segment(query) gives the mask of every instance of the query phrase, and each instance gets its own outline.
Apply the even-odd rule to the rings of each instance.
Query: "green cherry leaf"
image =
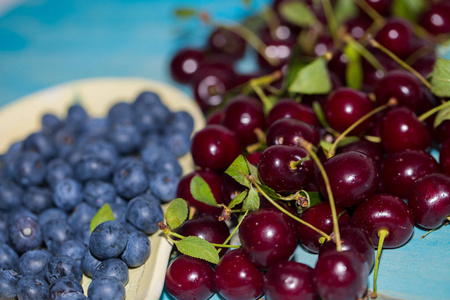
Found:
[[[437,114],[433,124],[434,128],[436,128],[443,122],[447,120],[450,120],[450,107],[447,107],[447,108],[440,110]]]
[[[113,221],[114,219],[113,211],[108,203],[105,203],[97,212],[92,219],[90,223],[90,232],[92,233],[93,230],[100,224],[106,221]]]
[[[346,71],[346,81],[348,86],[354,89],[360,90],[363,80],[363,73],[360,53],[353,47],[354,43],[348,43],[345,48],[344,52],[348,58],[348,61]]]
[[[245,190],[242,192],[233,199],[228,206],[229,209],[231,209],[243,202],[245,198],[246,198],[248,194],[248,190]]]
[[[212,193],[210,188],[204,179],[200,176],[199,175],[195,175],[192,179],[190,185],[190,191],[194,199],[198,201],[206,204],[212,206],[218,207],[218,205]]]
[[[439,97],[450,97],[450,60],[445,59],[440,57],[438,57],[432,72],[432,77],[431,81],[432,89],[431,88],[432,93]]]
[[[248,210],[253,211],[258,210],[260,205],[260,199],[257,190],[253,188],[250,188],[247,196],[243,202],[243,206],[241,207],[245,210]]]
[[[175,229],[177,228],[187,219],[188,215],[188,207],[187,202],[183,199],[179,198],[175,198],[172,202],[167,209],[165,213],[165,218],[168,225],[171,229]]]
[[[312,62],[300,69],[296,75],[295,79],[288,89],[291,92],[306,94],[325,94],[330,92],[332,87],[327,67],[325,58],[319,57]]]
[[[249,182],[247,178],[246,178],[249,174],[249,170],[247,162],[243,155],[239,155],[227,169],[225,172],[227,174],[234,179],[239,183],[247,187],[249,186]]]
[[[180,252],[186,255],[196,258],[205,260],[216,265],[219,261],[219,257],[218,253],[216,249],[212,244],[205,240],[195,236],[189,236],[176,242],[175,240],[175,245]]]
[[[310,201],[309,206],[310,207],[314,206],[323,201],[322,197],[321,199],[321,194],[318,192],[308,192],[309,197]]]
[[[350,18],[356,16],[358,13],[358,8],[354,1],[355,0],[338,0],[335,5],[335,14],[337,22],[340,24],[344,22]]]
[[[307,27],[317,22],[317,19],[314,14],[311,10],[305,3],[298,1],[285,1],[279,6],[279,11],[282,17],[289,22],[295,25],[302,27]]]

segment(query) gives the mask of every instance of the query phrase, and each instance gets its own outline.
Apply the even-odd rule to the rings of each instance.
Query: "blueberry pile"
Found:
[[[119,102],[110,108],[106,118],[92,118],[79,103],[69,107],[65,120],[49,113],[42,116],[42,128],[10,146],[9,150],[0,156],[0,299],[87,299],[84,293],[91,299],[125,299],[125,287],[128,283],[129,269],[143,265],[150,256],[151,245],[148,236],[158,230],[158,223],[164,219],[161,205],[175,198],[177,186],[183,171],[178,159],[189,151],[194,122],[192,117],[185,111],[170,111],[155,92],[144,91],[132,102]],[[100,209],[108,204],[115,218],[100,223],[91,233],[91,221]],[[82,284],[83,274],[93,279],[87,291],[83,291]]]

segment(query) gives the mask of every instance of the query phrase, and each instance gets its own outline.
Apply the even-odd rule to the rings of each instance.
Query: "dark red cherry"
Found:
[[[366,291],[369,271],[366,263],[358,253],[346,251],[344,252],[336,252],[323,253],[318,259],[312,272],[313,276],[313,282],[316,290],[322,299],[346,300],[353,299],[358,299],[362,298]]]
[[[377,165],[379,165],[383,156],[383,151],[381,145],[378,143],[372,142],[365,139],[361,139],[357,141],[337,148],[337,153],[342,153],[352,151],[356,151],[362,153],[371,158],[375,161]]]
[[[245,187],[237,182],[237,181],[227,174],[223,173],[221,177],[221,194],[225,204],[227,205],[237,196],[243,191],[244,191]]]
[[[376,34],[375,38],[378,42],[396,55],[401,58],[406,58],[410,53],[411,45],[411,41],[413,34],[411,26],[409,22],[405,20],[396,18],[393,18],[388,20],[382,28]]]
[[[352,151],[335,155],[327,160],[323,165],[328,177],[336,206],[345,207],[350,207],[356,205],[371,196],[375,191],[378,185],[379,176],[377,167],[374,161],[363,153]],[[325,184],[321,175],[319,181],[320,190],[323,195],[328,197]]]
[[[214,281],[214,271],[210,264],[207,261],[184,255],[182,255],[173,260],[166,271],[165,282],[165,286],[169,294],[177,300],[200,299],[208,299],[213,295],[215,290]]]
[[[317,117],[314,111],[311,107],[305,105],[297,102],[293,99],[284,98],[277,101],[270,111],[267,117],[267,126],[271,125],[276,121],[280,119],[286,118],[290,118],[299,120],[314,126],[318,126],[319,124]]]
[[[421,57],[415,61],[411,64],[411,67],[418,72],[424,77],[428,77],[431,73],[435,64],[436,60],[436,55],[433,51]]]
[[[387,74],[385,73],[397,68],[398,64],[391,58],[382,52],[378,51],[375,49],[371,49],[371,52],[373,55],[384,68],[386,71],[381,70],[376,68],[370,63],[366,59],[362,59],[363,77],[363,83],[362,90],[367,93],[371,93],[374,92],[375,88],[378,84],[381,79]]]
[[[276,121],[267,129],[266,137],[266,141],[268,146],[275,145],[279,145],[300,146],[301,139],[304,139],[316,146],[319,144],[320,138],[318,130],[313,126],[299,120],[291,118],[284,118]]]
[[[186,83],[190,82],[193,76],[198,69],[201,62],[204,56],[203,51],[197,49],[189,48],[185,48],[176,53],[172,59],[170,65],[170,70],[172,78],[176,81],[180,83]]]
[[[408,107],[416,113],[420,113],[422,108],[421,87],[420,81],[410,72],[403,70],[392,70],[385,75],[378,83],[375,89],[376,101],[378,105],[386,104],[391,98],[395,98],[399,105],[403,105]]]
[[[331,37],[325,35],[318,38],[313,49],[313,55],[317,56],[317,57],[325,55],[327,52],[331,52],[333,49],[333,41]]]
[[[199,217],[195,219],[188,220],[181,225],[177,230],[178,233],[184,236],[195,236],[203,239],[211,243],[219,244],[223,244],[230,234],[229,229],[226,223],[217,219],[218,218],[208,214],[204,214]],[[224,249],[219,253],[222,257],[226,253],[226,249]]]
[[[450,139],[450,120],[445,120],[438,126],[434,129],[433,136],[437,142],[441,144]]]
[[[245,254],[243,249],[236,249],[229,252],[222,257],[217,266],[215,272],[215,282],[218,293],[225,298],[230,300],[253,299],[257,299],[262,295],[264,287],[264,274],[254,266]]]
[[[213,69],[218,69],[225,72],[234,78],[236,75],[234,68],[234,60],[229,56],[225,54],[221,53],[207,53],[204,57],[199,66],[199,70],[204,69],[212,68]]]
[[[366,31],[368,30],[372,23],[372,21],[368,18],[364,16],[358,16],[349,19],[345,22],[345,26],[347,31],[353,38],[357,40],[363,37]]]
[[[252,263],[258,268],[263,269],[267,269],[276,263],[284,260],[288,260],[293,254],[297,246],[297,237],[286,217],[279,211],[272,209],[266,209],[262,208],[247,215],[242,222],[239,231],[240,240],[242,247]]]
[[[304,264],[293,261],[284,261],[276,264],[269,269],[265,275],[264,281],[265,283],[265,295],[267,299],[276,300],[294,300],[298,299],[307,300],[317,300],[318,296],[314,288],[312,280],[312,268]]]
[[[408,205],[402,199],[390,194],[375,194],[366,201],[358,205],[355,210],[352,217],[352,223],[368,233],[375,247],[377,247],[379,240],[378,230],[384,229],[389,232],[384,241],[383,248],[393,248],[400,247],[408,241],[412,235],[414,227],[414,217]]]
[[[388,15],[390,12],[391,6],[393,1],[391,0],[364,0],[365,2],[377,12],[381,15]]]
[[[221,108],[220,110],[217,110],[208,115],[206,119],[206,125],[221,125],[223,121],[225,113],[224,112]]]
[[[431,144],[431,135],[426,125],[419,121],[413,111],[403,105],[402,107],[396,107],[385,114],[381,124],[381,144],[386,152],[393,153],[408,149],[426,150]]]
[[[450,215],[450,176],[443,174],[435,173],[426,176],[417,180],[412,188],[412,190],[408,197],[408,205],[413,212],[415,223],[421,227],[428,229],[434,229],[441,225]]]
[[[246,47],[246,41],[240,36],[236,33],[230,30],[223,28],[216,28],[210,35],[208,41],[209,48],[213,51],[219,53],[225,54],[229,56],[234,59],[238,59],[243,57],[245,53]]]
[[[442,172],[448,175],[450,175],[450,139],[447,139],[442,145],[441,150],[440,148],[439,159],[440,165]]]
[[[450,32],[450,3],[442,1],[434,4],[421,16],[419,20],[419,24],[426,30],[430,33],[434,35],[445,34]]]
[[[267,45],[263,51],[265,56],[273,60],[277,60],[277,64],[271,65],[262,55],[258,54],[257,59],[259,66],[264,69],[270,70],[274,70],[279,69],[286,65],[292,53],[292,49],[293,43],[289,40],[281,40],[267,39],[263,42]]]
[[[266,126],[265,116],[261,102],[254,98],[249,96],[239,95],[229,101],[224,109],[225,115],[223,121],[223,125],[231,130],[236,134],[240,141],[242,146],[246,146],[258,142],[257,130],[262,132],[265,130]]]
[[[375,260],[374,246],[372,242],[367,233],[355,225],[350,223],[346,223],[344,224],[340,224],[339,227],[342,251],[350,251],[359,253],[363,256],[368,266],[369,270],[371,270],[374,264]],[[324,243],[320,248],[319,255],[320,256],[328,252],[336,252],[336,244],[334,240],[329,240]]]
[[[439,171],[439,166],[435,159],[427,152],[420,150],[405,150],[388,156],[383,161],[380,173],[384,184],[388,192],[393,194],[401,198],[406,198],[415,182],[417,180],[428,174],[434,173]]]
[[[181,198],[187,201],[188,205],[196,208],[200,212],[209,213],[215,215],[219,215],[223,209],[211,206],[199,201],[195,200],[192,195],[190,191],[190,186],[192,178],[196,175],[198,175],[207,183],[210,188],[213,195],[217,203],[223,203],[223,199],[221,193],[221,177],[216,173],[212,171],[204,170],[197,170],[185,175],[181,178],[179,183],[177,187],[177,198]]]
[[[221,125],[208,125],[194,135],[192,139],[191,151],[193,160],[195,164],[202,168],[218,171],[225,170],[242,151],[242,147],[236,134],[227,128]]]
[[[307,151],[302,148],[283,145],[275,145],[267,148],[262,153],[257,165],[259,177],[263,183],[279,193],[293,193],[305,188],[309,182],[313,179],[314,173],[314,162],[310,159],[297,163],[308,155]]]
[[[310,224],[327,234],[330,234],[333,230],[333,224],[331,207],[329,203],[325,202],[319,202],[319,203],[309,208],[303,212],[300,218],[306,222]],[[297,234],[300,244],[303,246],[309,251],[313,253],[318,253],[321,245],[320,241],[321,235],[312,229],[302,224],[298,224],[298,230]],[[344,209],[337,207],[336,210],[337,215],[340,215],[338,222],[340,224],[350,222],[350,218],[348,214]]]
[[[325,105],[325,112],[326,118],[330,126],[337,131],[342,132],[352,125],[362,117],[374,109],[374,104],[365,93],[346,87],[341,87],[333,92],[329,97]],[[368,128],[370,119],[360,124],[349,133],[352,135],[357,135],[362,133]]]
[[[248,162],[254,165],[257,165],[260,158],[262,154],[262,152],[258,151],[254,152],[253,152],[246,155],[246,158]]]
[[[348,58],[346,54],[340,50],[335,50],[333,53],[331,60],[328,61],[328,65],[327,65],[330,72],[330,74],[335,74],[339,77],[342,82],[346,82],[346,72],[347,68]]]

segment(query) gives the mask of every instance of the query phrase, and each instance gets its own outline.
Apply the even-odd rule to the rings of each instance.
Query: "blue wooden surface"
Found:
[[[203,9],[221,20],[240,20],[263,6],[268,0],[254,1],[250,8],[244,8],[239,0],[218,1],[204,0],[191,1],[175,0],[168,1],[108,0],[30,0],[5,13],[0,14],[0,107],[28,94],[53,85],[73,80],[101,76],[139,76],[174,84],[168,74],[168,64],[173,53],[178,49],[185,45],[202,46],[210,28],[195,20],[180,20],[174,17],[173,12],[176,7],[194,7]],[[379,272],[379,292],[393,297],[404,299],[450,299],[450,226],[446,226],[422,240],[423,230],[416,229],[412,240],[402,248],[384,251]],[[295,255],[296,260],[314,267],[316,256],[298,249]],[[251,60],[246,60],[239,68],[252,69]],[[369,280],[369,287],[372,288],[372,274]],[[160,299],[169,299],[164,293]],[[188,88],[182,87],[188,94]]]

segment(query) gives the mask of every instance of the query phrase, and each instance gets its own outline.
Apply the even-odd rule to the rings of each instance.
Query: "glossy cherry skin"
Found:
[[[314,127],[304,122],[295,119],[289,118],[283,118],[276,121],[267,129],[266,136],[266,141],[268,146],[277,145],[300,146],[300,139],[304,139],[316,146],[319,144],[320,138],[318,130]]]
[[[312,271],[313,277],[313,282],[316,290],[322,299],[345,300],[362,298],[365,293],[367,286],[367,281],[369,272],[367,264],[358,253],[346,251],[344,252],[336,252],[323,253],[317,260],[314,270]]]
[[[297,246],[297,237],[290,224],[280,211],[273,209],[266,209],[262,208],[247,215],[247,217],[243,220],[239,229],[239,234],[241,245],[252,263],[257,267],[261,269],[267,269],[276,263],[284,260],[288,260],[293,254]]]
[[[215,110],[215,111],[207,115],[206,120],[206,125],[222,125],[222,124],[224,117],[225,114],[223,109],[218,109],[220,110]]]
[[[165,282],[165,286],[169,294],[178,300],[199,299],[208,299],[213,295],[215,290],[214,281],[214,271],[210,264],[207,261],[184,255],[179,256],[171,263],[166,271]]]
[[[197,170],[185,175],[181,178],[179,183],[177,187],[177,192],[176,194],[177,198],[181,198],[187,201],[188,205],[196,208],[199,212],[203,212],[215,215],[219,215],[223,209],[211,206],[199,201],[195,200],[192,195],[190,191],[190,185],[191,181],[194,176],[199,175],[208,185],[217,203],[224,203],[221,194],[221,177],[216,173],[212,171],[204,170]]]
[[[270,64],[262,55],[258,54],[257,59],[259,66],[264,69],[269,70],[274,70],[279,69],[286,65],[292,53],[292,42],[289,40],[281,40],[267,39],[264,41],[266,45],[264,51],[265,56],[269,58],[278,61],[274,65]]]
[[[299,120],[314,126],[318,126],[319,124],[317,117],[314,111],[311,107],[305,105],[297,102],[293,99],[284,98],[277,101],[270,111],[267,117],[267,125],[270,126],[276,121],[280,119],[286,118],[290,118]]]
[[[308,156],[307,151],[299,147],[280,145],[275,145],[267,148],[262,153],[257,166],[259,176],[262,182],[279,193],[293,193],[305,188],[309,182],[313,179],[314,173],[314,162],[310,159],[302,162],[295,166],[291,164],[297,162]]]
[[[442,1],[434,4],[421,16],[419,20],[419,24],[426,30],[430,33],[434,35],[450,33],[450,3]]]
[[[362,153],[371,158],[376,162],[376,163],[378,167],[381,162],[381,160],[383,156],[383,151],[380,144],[378,143],[372,142],[365,139],[361,139],[353,143],[348,144],[344,146],[338,147],[337,152],[338,153],[342,153],[352,151],[356,151]]]
[[[375,191],[377,187],[379,179],[378,170],[374,161],[362,153],[354,151],[344,153],[335,155],[327,160],[323,165],[328,177],[333,195],[336,205],[344,208],[354,206],[371,196]],[[326,197],[328,197],[325,184],[321,175],[319,178],[319,185],[321,193]]]
[[[370,26],[372,22],[371,22],[370,18],[369,18],[362,16],[359,16],[348,19],[345,23],[346,29],[349,34],[355,39],[357,40],[363,37],[365,33]]]
[[[293,261],[284,261],[276,264],[269,269],[265,275],[264,281],[265,283],[265,298],[272,300],[293,300],[297,299],[308,300],[315,300],[319,298],[314,288],[312,280],[312,268],[304,264]]]
[[[432,140],[431,135],[426,125],[419,121],[413,111],[404,106],[396,107],[386,113],[381,122],[381,144],[384,150],[389,153],[393,153],[408,149],[426,150],[431,144]]]
[[[396,55],[401,58],[406,58],[410,53],[411,42],[413,35],[412,29],[410,24],[408,21],[401,19],[393,18],[388,20],[382,28],[376,34],[375,38],[378,42]]]
[[[192,138],[191,151],[193,160],[195,164],[202,168],[218,171],[222,171],[226,169],[242,151],[242,147],[236,134],[224,126],[218,125],[208,125],[196,133]]]
[[[450,139],[450,120],[444,120],[439,126],[434,129],[433,136],[437,143],[443,144],[445,141]]]
[[[176,53],[172,59],[170,65],[170,70],[172,78],[177,82],[185,84],[189,82],[192,78],[192,77],[198,69],[201,62],[204,56],[203,51],[197,49],[189,48],[185,48]]]
[[[364,202],[358,205],[355,210],[352,217],[352,222],[367,233],[371,239],[376,248],[379,241],[378,231],[385,228],[389,232],[384,241],[383,248],[394,248],[399,247],[406,243],[413,234],[414,224],[414,218],[412,212],[406,203],[399,198],[393,195],[384,193],[374,195]]]
[[[362,117],[374,109],[374,104],[365,93],[351,88],[343,87],[334,91],[329,97],[325,105],[325,116],[330,126],[337,131],[342,132],[352,125]],[[370,120],[366,120],[351,131],[350,135],[357,135],[363,133],[368,127]]]
[[[388,192],[398,197],[403,198],[407,198],[415,181],[426,175],[440,171],[439,170],[439,166],[435,159],[427,152],[420,150],[406,150],[387,156],[383,161],[380,172],[382,180]]]
[[[262,154],[262,152],[258,151],[254,152],[253,152],[246,155],[246,158],[248,162],[254,165],[257,165],[260,158]]]
[[[375,257],[374,246],[372,242],[367,233],[358,227],[353,224],[349,223],[341,224],[340,223],[339,228],[342,251],[351,251],[356,252],[362,255],[368,266],[368,269],[371,270],[373,266],[375,261]],[[319,255],[320,256],[328,252],[336,252],[336,244],[334,240],[329,240],[324,243],[320,248]]]
[[[264,288],[264,274],[254,266],[245,254],[243,249],[236,249],[229,252],[222,257],[217,266],[215,272],[215,282],[217,290],[220,294],[222,296],[230,300],[253,299],[257,299],[262,295]]]
[[[261,102],[254,98],[242,95],[235,97],[229,101],[224,109],[224,114],[223,125],[233,131],[239,139],[241,144],[245,146],[256,143],[258,139],[256,132],[257,130],[264,131],[266,126],[265,116]]]
[[[441,150],[440,148],[439,159],[440,165],[442,172],[448,175],[450,175],[450,139],[447,139],[442,145]]]
[[[393,1],[391,0],[364,0],[365,2],[377,12],[381,15],[388,15],[390,12],[391,6]]]
[[[428,229],[434,229],[441,225],[450,215],[450,176],[443,174],[435,173],[426,176],[416,181],[408,198],[408,204],[412,211],[414,216],[415,223],[421,227]]]
[[[246,43],[244,39],[234,32],[224,28],[216,28],[210,35],[208,41],[209,48],[214,52],[219,53],[225,54],[230,57],[234,59],[238,59],[243,57],[245,52],[246,47]]]
[[[331,208],[330,204],[326,202],[319,202],[319,203],[309,208],[303,212],[300,218],[304,221],[312,225],[318,229],[326,233],[326,234],[330,234],[333,230],[333,224]],[[309,251],[313,253],[318,253],[321,245],[320,241],[321,235],[303,224],[299,224],[297,234],[300,244]],[[336,210],[337,215],[340,215],[338,223],[341,224],[347,223],[351,221],[350,217],[344,209],[337,207]]]

